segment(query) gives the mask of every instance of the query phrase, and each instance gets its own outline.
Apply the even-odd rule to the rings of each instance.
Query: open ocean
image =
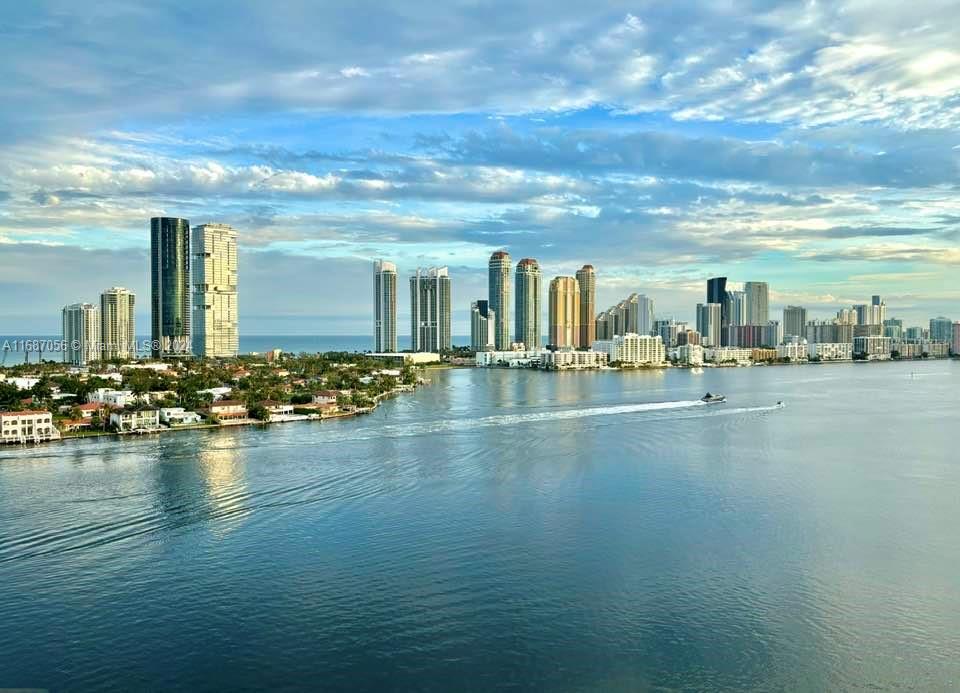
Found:
[[[960,361],[622,372],[548,373],[524,370],[459,369],[430,371],[431,385],[392,400],[367,417],[0,449],[0,686],[72,691],[361,690],[763,691],[954,690],[960,685],[960,466],[955,434],[960,426]],[[274,339],[252,346],[312,350],[360,342]],[[706,390],[729,396],[722,406],[697,402]]]

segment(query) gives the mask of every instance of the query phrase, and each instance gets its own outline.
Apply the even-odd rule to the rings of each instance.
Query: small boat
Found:
[[[785,406],[784,402],[782,401],[777,401],[776,406],[778,408],[784,408]]]
[[[702,399],[701,397],[701,401],[708,404],[722,403],[726,401],[726,396],[719,394],[712,394],[708,391]]]

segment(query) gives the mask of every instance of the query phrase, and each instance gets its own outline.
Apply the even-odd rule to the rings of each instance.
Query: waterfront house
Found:
[[[0,412],[0,442],[13,443],[40,442],[59,439],[60,433],[53,424],[52,415],[49,411],[41,410],[23,410],[12,412]]]
[[[88,403],[97,403],[114,407],[126,407],[134,404],[137,398],[131,390],[117,390],[106,388],[99,388],[88,394]]]
[[[160,421],[170,427],[179,426],[201,424],[201,419],[200,415],[194,412],[185,410],[183,407],[163,407],[159,409]]]
[[[235,400],[223,400],[213,403],[204,411],[209,416],[215,417],[221,421],[243,420],[248,418],[248,409],[241,401]]]
[[[272,416],[277,416],[294,415],[294,406],[291,404],[274,401],[265,401],[261,404],[268,413]]]
[[[124,410],[111,412],[110,417],[110,425],[119,432],[146,431],[153,431],[160,428],[159,417],[159,411],[155,409],[145,409],[141,410]]]
[[[81,418],[79,419],[65,419],[60,422],[60,428],[65,432],[75,432],[83,430],[90,430],[92,427],[92,418]]]
[[[322,390],[312,395],[312,404],[322,405],[337,404],[337,399],[340,393],[338,391],[330,390]]]

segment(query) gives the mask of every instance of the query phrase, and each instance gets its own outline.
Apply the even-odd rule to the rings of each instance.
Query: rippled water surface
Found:
[[[898,688],[930,690],[960,687],[960,363],[930,362],[921,364],[845,365],[717,370],[704,372],[547,374],[523,371],[453,371],[432,373],[433,384],[357,420],[175,434],[0,450],[0,686],[74,690],[351,689],[384,690],[539,689],[562,690],[712,689],[807,690]],[[708,407],[695,402],[707,389],[728,394],[728,404]]]

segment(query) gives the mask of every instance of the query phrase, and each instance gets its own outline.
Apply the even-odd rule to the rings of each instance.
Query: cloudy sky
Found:
[[[486,294],[486,257],[497,248],[539,259],[547,276],[570,274],[587,261],[597,267],[600,305],[637,291],[654,296],[658,315],[690,320],[707,276],[770,281],[773,307],[798,302],[820,316],[880,292],[894,314],[916,325],[939,313],[960,319],[960,39],[956,2],[513,2],[166,2],[4,2],[0,29],[0,334],[57,333],[62,304],[95,299],[105,286],[124,285],[138,292],[140,331],[147,324],[149,216],[166,215],[231,223],[241,239],[241,330],[246,333],[361,334],[370,331],[371,258],[396,260],[404,275],[418,265],[448,264],[454,279],[455,333],[466,333],[469,302]]]

